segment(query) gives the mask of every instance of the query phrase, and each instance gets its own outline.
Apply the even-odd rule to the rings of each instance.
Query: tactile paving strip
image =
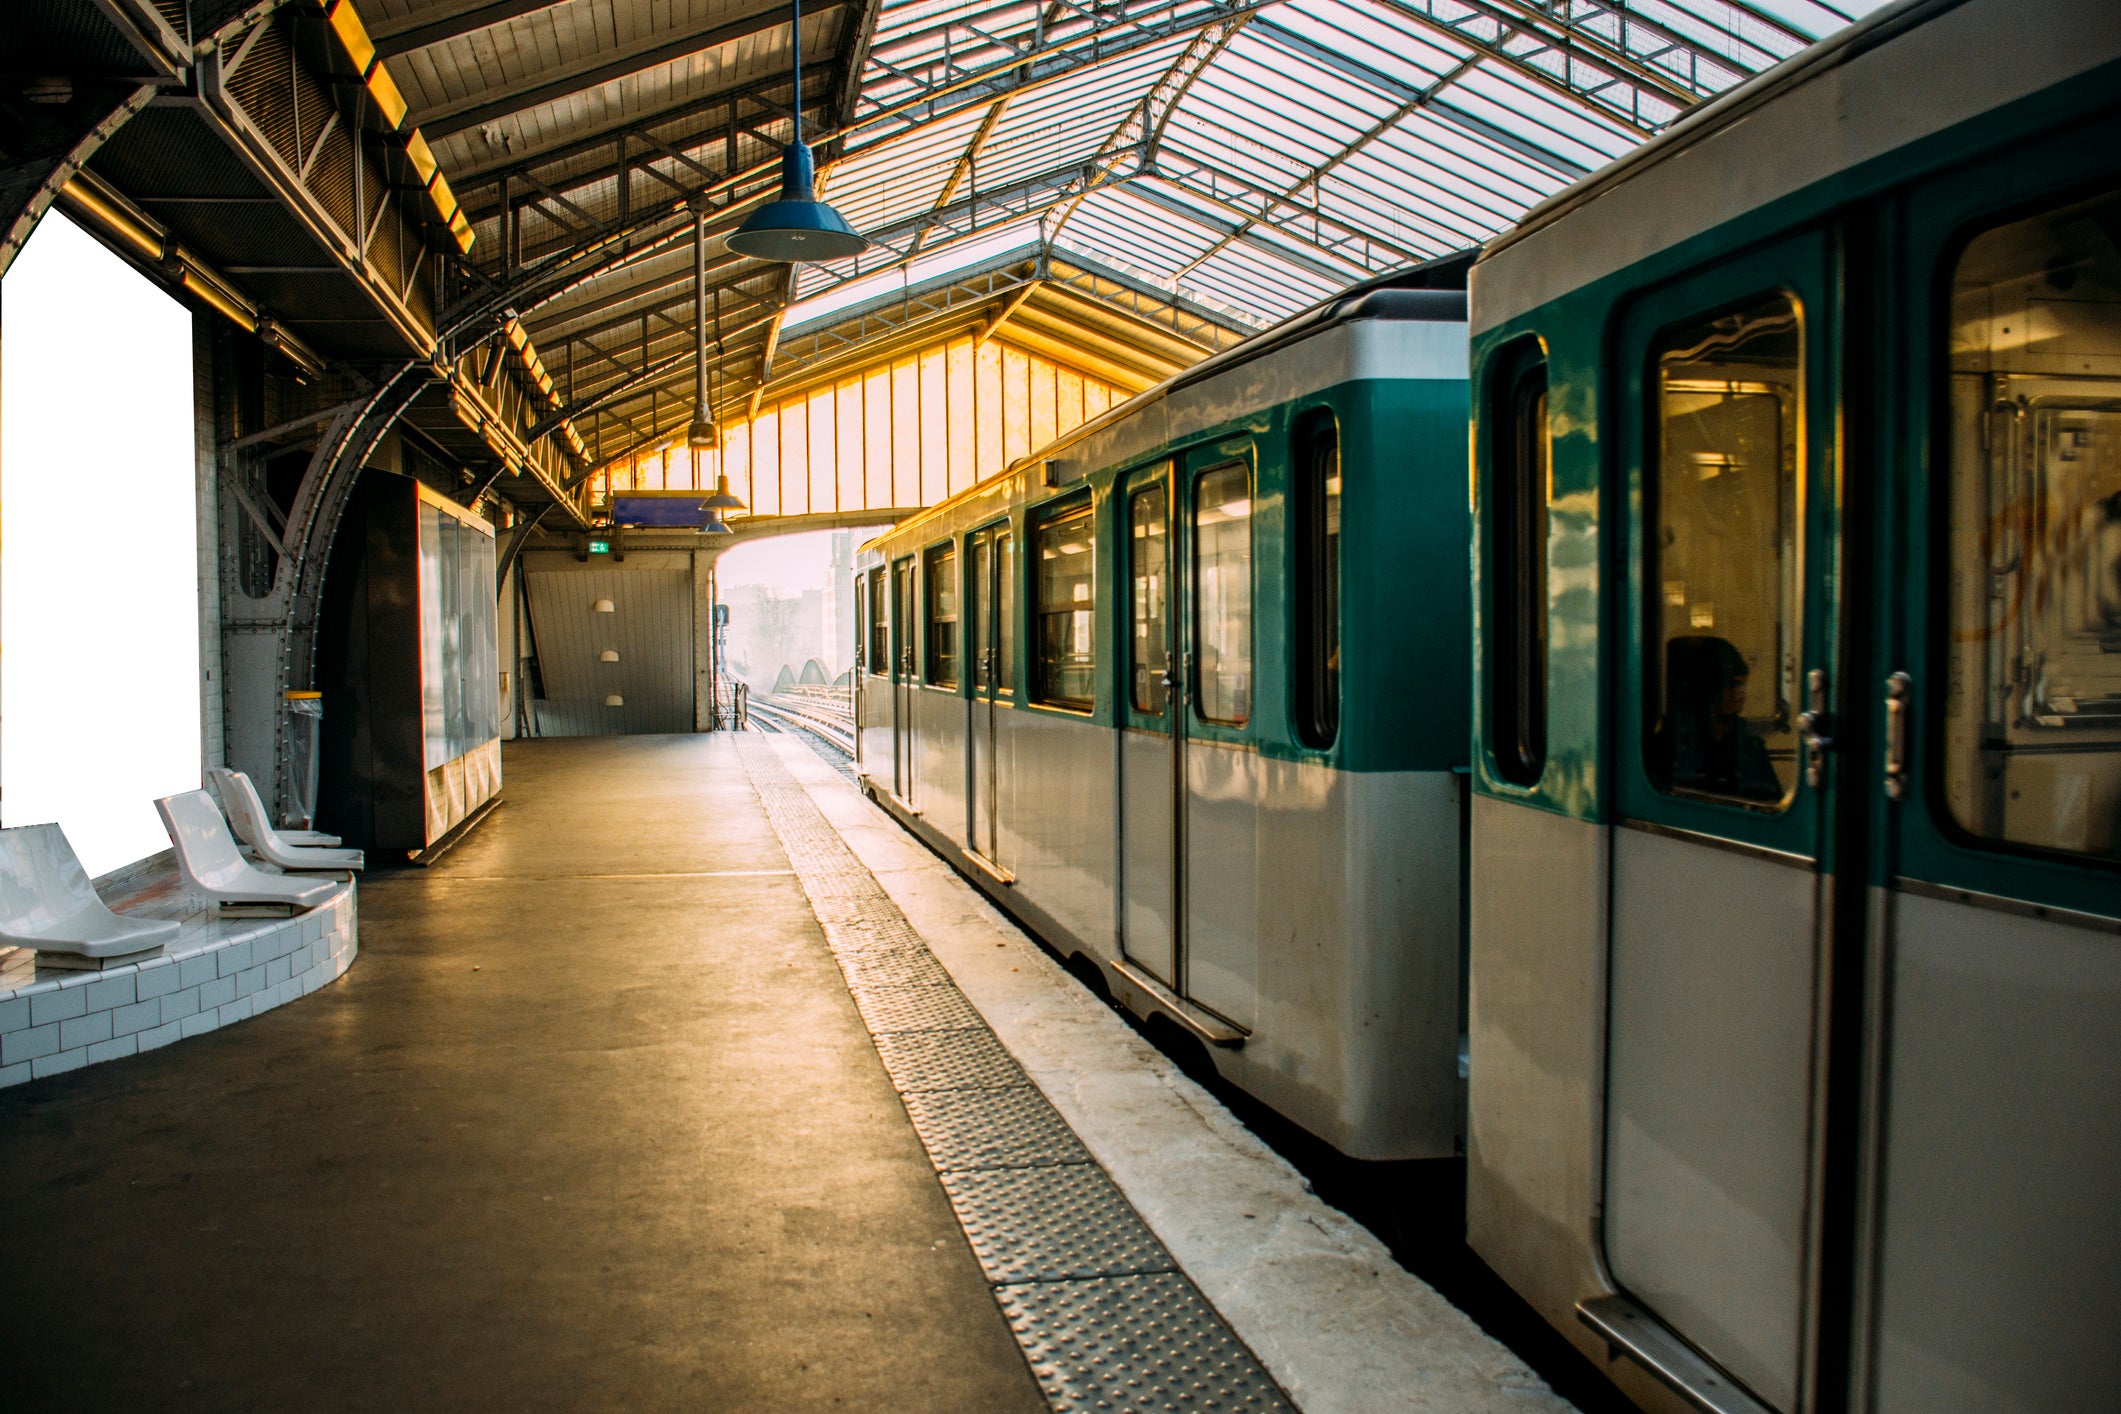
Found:
[[[926,948],[896,948],[844,952],[836,955],[849,988],[920,987],[943,987],[953,985],[947,972]]]
[[[1218,1411],[1287,1411],[1289,1403],[1259,1369],[1256,1360],[1182,1274],[1166,1272],[1055,1282],[1034,1282],[998,1287],[997,1297],[1055,1411],[1126,1411],[1130,1414],[1200,1414]]]
[[[1174,1261],[1102,1170],[1091,1164],[1068,1164],[1034,1168],[943,1171],[942,1182],[983,1267],[997,1285],[1176,1270]]]
[[[847,980],[850,990],[1040,1387],[1055,1411],[1292,1411],[1286,1397],[1191,1282],[954,985],[874,876],[860,864],[767,740],[740,735],[738,751]]]
[[[897,1033],[874,1036],[875,1045],[894,1085],[900,1092],[1015,1087],[1027,1086],[1028,1079],[990,1031],[983,1029],[966,1031]]]
[[[906,1109],[939,1171],[1088,1163],[1088,1155],[1067,1125],[1037,1089],[1027,1088],[918,1092],[901,1095]]]
[[[954,985],[893,987],[855,987],[850,990],[871,1034],[904,1032],[976,1029],[985,1026],[982,1018]]]

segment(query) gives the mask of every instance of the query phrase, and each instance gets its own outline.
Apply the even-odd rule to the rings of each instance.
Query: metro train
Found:
[[[2121,7],[2081,0],[1908,0],[1734,90],[1540,207],[1478,254],[1347,295],[1200,366],[864,548],[858,771],[876,799],[1059,952],[1091,963],[1119,1001],[1203,1041],[1222,1075],[1352,1158],[1465,1157],[1467,1243],[1634,1401],[1657,1412],[2121,1408],[2121,1203],[2121,703]]]
[[[1090,422],[1034,458],[898,526],[859,552],[858,772],[883,804],[1060,952],[1094,961],[1115,996],[1141,1016],[1161,1016],[1205,1044],[1223,1075],[1349,1155],[1372,1159],[1452,1156],[1463,1136],[1461,854],[1468,744],[1466,256],[1352,293],[1218,356]]]
[[[1486,249],[1471,279],[1476,441],[1476,651],[1470,882],[1469,1243],[1499,1273],[1646,1403],[1726,1409],[1920,1411],[2121,1409],[2121,722],[2121,7],[2078,0],[1932,0],[1887,9],[1720,100],[1541,208]]]

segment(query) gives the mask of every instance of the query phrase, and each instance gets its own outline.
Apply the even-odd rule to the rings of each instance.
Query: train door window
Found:
[[[1039,521],[1034,538],[1038,560],[1036,583],[1036,693],[1041,702],[1083,710],[1092,709],[1095,700],[1094,572],[1093,513],[1089,501],[1079,501]]]
[[[867,664],[867,627],[869,620],[868,597],[868,580],[866,574],[856,574],[855,579],[855,642],[854,646],[855,662],[858,670]]]
[[[1006,521],[974,533],[968,540],[972,613],[968,619],[968,643],[975,691],[1008,694],[1013,691],[1015,594],[1013,537]]]
[[[1194,622],[1193,690],[1197,714],[1203,721],[1240,727],[1249,720],[1252,688],[1251,522],[1252,512],[1249,468],[1240,462],[1205,471],[1195,483],[1193,503],[1193,552],[1192,575]]]
[[[1944,728],[1944,789],[1953,819],[1975,837],[2121,861],[2121,247],[2121,192],[2111,192],[1981,232],[1966,246],[1952,274],[1949,338],[1948,682]]]
[[[926,681],[932,685],[954,689],[958,682],[958,611],[957,558],[954,544],[947,543],[927,550],[924,558],[927,640]]]
[[[1548,516],[1551,497],[1551,441],[1549,429],[1547,365],[1536,342],[1528,342],[1499,359],[1490,397],[1492,436],[1490,451],[1488,574],[1491,651],[1486,665],[1487,735],[1499,775],[1513,784],[1530,787],[1539,780],[1545,768],[1548,671]]]
[[[1795,718],[1801,623],[1801,318],[1793,297],[1779,292],[1667,332],[1655,346],[1657,448],[1649,496],[1647,696],[1655,714],[1645,755],[1653,782],[1660,790],[1778,809],[1790,799],[1797,773]]]
[[[1169,559],[1168,489],[1162,480],[1135,489],[1128,501],[1129,573],[1131,588],[1129,671],[1131,705],[1139,712],[1160,717],[1166,712],[1169,689],[1168,563]]]
[[[1015,686],[1016,622],[1019,597],[1017,589],[1015,539],[1011,526],[1004,523],[992,529],[991,540],[999,559],[997,575],[998,589],[994,611],[999,617],[997,638],[999,656],[994,671],[996,689],[1003,694],[1013,695]]]
[[[1295,727],[1302,744],[1318,749],[1330,748],[1336,739],[1340,704],[1341,604],[1340,568],[1342,472],[1338,431],[1329,414],[1308,419],[1297,434],[1292,492],[1292,518],[1294,618],[1293,670]]]
[[[886,571],[882,566],[870,571],[868,577],[868,642],[867,669],[871,674],[888,675],[890,671],[888,599],[885,581]]]

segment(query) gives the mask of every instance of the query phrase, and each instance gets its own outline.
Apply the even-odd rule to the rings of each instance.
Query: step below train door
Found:
[[[908,809],[916,808],[915,766],[918,747],[915,725],[919,691],[919,657],[917,647],[919,628],[915,559],[907,556],[891,565],[893,622],[896,637],[892,692],[893,750],[893,792]]]
[[[1833,401],[1832,246],[1817,232],[1749,254],[1652,292],[1629,311],[1619,339],[1619,474],[1633,482],[1612,500],[1628,508],[1626,577],[1612,614],[1623,654],[1614,676],[1611,753],[1616,781],[1612,832],[1604,1246],[1611,1273],[1632,1302],[1722,1370],[1701,1370],[1702,1384],[1735,1378],[1763,1408],[1794,1414],[1810,1361],[1825,1014],[1822,1005],[1836,887],[1861,888],[1860,866],[1845,881],[1830,854],[1831,797],[1848,774],[1830,763],[1839,580]],[[1603,1312],[1623,1332],[1635,1315]]]
[[[1172,584],[1171,467],[1167,462],[1137,475],[1127,485],[1121,518],[1125,550],[1124,576],[1129,587],[1128,636],[1118,723],[1122,950],[1127,960],[1169,988],[1178,988],[1178,795]]]
[[[1005,519],[975,531],[968,538],[968,606],[966,643],[972,686],[967,736],[968,768],[968,844],[975,863],[1005,882],[1013,878],[1003,864],[1000,828],[1001,700],[1013,697],[1014,661],[1014,544],[1011,524]]]

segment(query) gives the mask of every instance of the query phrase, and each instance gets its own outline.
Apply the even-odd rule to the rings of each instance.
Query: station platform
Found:
[[[740,735],[526,741],[507,748],[505,804],[442,861],[361,881],[359,959],[343,978],[292,1004],[174,1047],[0,1091],[0,1182],[11,1216],[0,1296],[18,1318],[6,1382],[22,1408],[914,1410],[1559,1410],[1567,1407],[1522,1362],[1395,1263],[1371,1233],[1315,1197],[1300,1176],[797,738]]]

